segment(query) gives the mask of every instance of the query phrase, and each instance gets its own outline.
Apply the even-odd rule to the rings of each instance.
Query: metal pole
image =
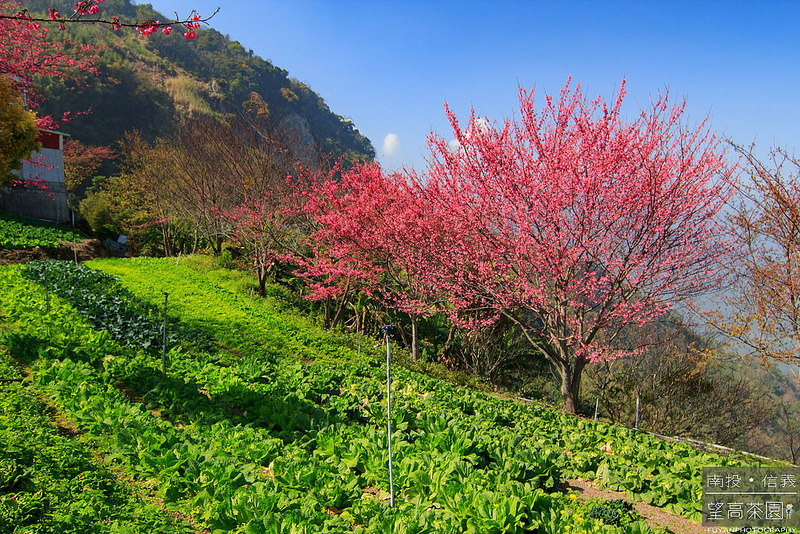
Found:
[[[388,448],[389,458],[388,462],[389,470],[390,507],[394,507],[393,477],[392,464],[392,437],[391,414],[391,380],[390,367],[391,363],[389,333],[393,327],[392,325],[387,325],[382,328],[382,332],[384,333],[386,342],[387,358],[387,418],[388,440]]]
[[[167,313],[168,293],[163,291],[165,297],[164,312],[163,328],[162,345],[162,373],[166,376],[166,347],[167,325]]]
[[[637,393],[636,410],[636,415],[635,428],[637,431],[639,426],[640,412],[640,397]]]
[[[594,422],[596,422],[597,421],[599,404],[599,396],[596,400],[596,405],[594,415]]]

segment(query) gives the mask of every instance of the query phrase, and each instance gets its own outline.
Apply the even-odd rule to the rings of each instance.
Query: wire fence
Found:
[[[710,452],[717,452],[732,455],[736,454],[751,457],[755,459],[772,462],[779,462],[794,465],[787,461],[772,458],[741,450],[689,438],[678,436],[668,436],[649,431],[643,430],[636,427],[632,427],[616,422],[603,421],[607,424],[620,428],[624,428],[652,436],[666,441],[679,442],[685,443],[696,449],[706,450]],[[515,400],[531,404],[544,405],[555,409],[557,407],[542,402],[516,396]],[[577,415],[575,416],[588,420],[592,419]],[[637,412],[637,422],[639,420]],[[594,421],[597,421],[596,415]]]

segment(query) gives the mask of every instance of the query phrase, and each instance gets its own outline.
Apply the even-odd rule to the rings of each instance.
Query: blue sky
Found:
[[[686,98],[689,125],[710,116],[712,129],[742,144],[756,141],[763,150],[774,144],[800,152],[800,0],[706,1],[439,1],[159,0],[148,2],[164,14],[186,15],[194,7],[203,15],[220,8],[210,25],[311,86],[336,113],[352,119],[358,129],[373,141],[380,163],[389,168],[424,167],[428,132],[450,135],[442,104],[446,102],[464,120],[473,106],[477,114],[498,121],[516,114],[518,87],[535,88],[539,96],[560,91],[569,76],[583,85],[585,95],[611,97],[626,77],[630,114],[666,88],[674,98]]]

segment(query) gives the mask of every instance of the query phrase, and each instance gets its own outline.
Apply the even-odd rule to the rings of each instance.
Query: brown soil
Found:
[[[125,396],[127,400],[133,404],[138,404],[141,408],[149,413],[154,417],[158,418],[166,422],[171,422],[167,416],[162,414],[160,410],[147,408],[142,397],[141,396],[137,396],[133,390],[124,386],[120,381],[116,381],[115,385],[118,390]]]
[[[60,411],[55,408],[52,404],[48,403],[47,406],[53,421],[60,434],[70,438],[74,438],[81,434],[81,432],[76,423],[76,422],[65,417]],[[44,400],[49,402],[49,399],[42,395],[39,396]]]
[[[373,486],[368,486],[362,489],[362,493],[365,494],[374,496],[377,500],[388,500],[389,498],[388,493],[384,494],[385,495],[382,499],[382,494],[380,490]]]
[[[74,244],[70,243],[63,243],[57,248],[37,248],[26,250],[16,250],[0,249],[0,265],[7,265],[24,263],[36,260],[51,259],[74,260],[77,254],[77,260],[80,262],[96,258],[108,257],[110,255],[108,251],[98,239],[86,239]]]
[[[643,502],[633,502],[633,506],[639,515],[645,519],[651,528],[664,527],[677,534],[707,534],[707,529],[700,524],[689,520],[685,518],[668,512]],[[581,479],[566,480],[566,490],[573,490],[578,492],[578,499],[585,500],[595,498],[606,500],[622,499],[631,502],[626,493],[609,490],[598,489],[589,481]]]
[[[219,348],[237,357],[238,358],[242,359],[246,358],[246,355],[240,351],[229,346],[223,343],[213,339],[212,338],[211,343],[215,345]]]

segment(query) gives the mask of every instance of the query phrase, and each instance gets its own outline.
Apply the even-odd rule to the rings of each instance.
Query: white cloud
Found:
[[[454,152],[458,152],[458,151],[461,147],[461,143],[456,139],[451,139],[448,144],[451,151]]]
[[[400,144],[399,139],[397,135],[393,133],[388,133],[385,137],[383,141],[382,152],[384,156],[392,157],[399,154],[400,149]]]
[[[493,127],[491,122],[487,118],[483,117],[479,117],[475,119],[473,124],[464,131],[464,136],[468,139],[472,138],[473,132],[480,135],[489,133]]]
[[[489,131],[492,127],[492,125],[488,118],[482,117],[478,117],[475,121],[476,130],[480,131],[481,133],[485,133]]]

